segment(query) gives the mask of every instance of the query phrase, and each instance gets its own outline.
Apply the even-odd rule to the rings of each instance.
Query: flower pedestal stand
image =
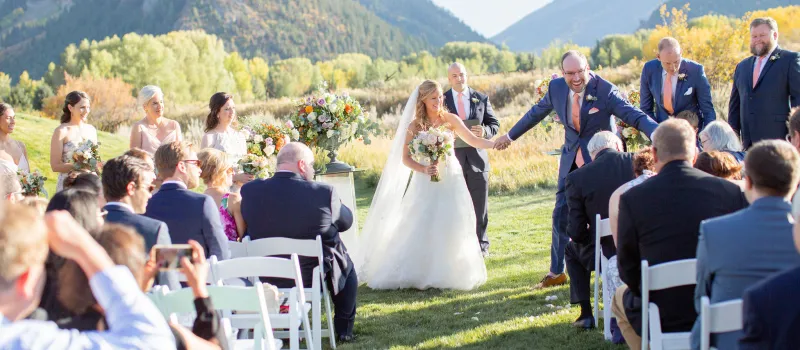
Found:
[[[354,173],[360,171],[344,163],[340,162],[337,164],[344,164],[348,170],[335,172],[330,170],[330,166],[335,163],[328,164],[328,169],[323,173],[319,173],[315,175],[315,180],[320,182],[329,184],[333,187],[340,198],[343,204],[351,210],[353,217],[353,224],[350,229],[344,232],[340,232],[340,236],[348,250],[352,249],[356,249],[358,233],[358,219],[356,202],[357,200],[355,190]],[[330,158],[335,160],[335,157]]]

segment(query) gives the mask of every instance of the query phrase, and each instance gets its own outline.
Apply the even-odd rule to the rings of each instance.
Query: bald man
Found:
[[[277,171],[271,179],[255,180],[244,185],[241,190],[242,202],[242,213],[251,239],[282,237],[294,239],[314,240],[317,236],[321,236],[323,243],[325,282],[331,292],[335,309],[334,328],[340,342],[348,342],[353,340],[353,326],[356,312],[357,276],[346,248],[338,233],[349,230],[353,223],[353,216],[351,210],[343,205],[335,190],[327,184],[314,182],[314,154],[305,144],[293,142],[283,146],[277,157]],[[306,287],[311,287],[312,271],[318,264],[318,259],[302,257],[300,261],[303,280]],[[286,285],[287,280],[269,281],[281,288],[293,286],[293,282]]]
[[[702,130],[708,124],[717,119],[712,102],[710,84],[704,72],[704,68],[701,64],[681,57],[681,46],[675,38],[665,37],[659,42],[657,58],[646,63],[643,68],[640,84],[640,109],[659,124],[683,111],[691,111],[697,114],[701,119],[697,130]]]

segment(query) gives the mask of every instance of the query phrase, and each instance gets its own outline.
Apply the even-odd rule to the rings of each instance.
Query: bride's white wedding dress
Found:
[[[471,198],[462,173],[462,169],[454,155],[449,156],[440,168],[441,182],[432,182],[429,175],[413,172],[410,183],[408,177],[411,170],[402,164],[402,150],[410,117],[404,114],[400,125],[371,207],[357,249],[351,250],[356,266],[359,279],[373,289],[432,288],[470,290],[484,283],[488,278],[479,243],[475,235],[476,220]],[[406,107],[406,113],[413,113],[416,96],[416,90]]]

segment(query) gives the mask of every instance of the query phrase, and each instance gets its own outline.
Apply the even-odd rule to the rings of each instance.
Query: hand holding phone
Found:
[[[156,265],[160,271],[166,271],[179,270],[182,266],[181,259],[184,257],[191,259],[193,250],[192,246],[189,244],[174,244],[170,245],[156,245],[152,248],[155,254],[155,259]]]

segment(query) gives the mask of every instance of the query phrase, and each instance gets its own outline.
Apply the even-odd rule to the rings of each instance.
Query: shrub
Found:
[[[119,78],[97,78],[87,75],[76,77],[65,75],[65,85],[60,86],[56,95],[44,100],[42,113],[49,118],[59,119],[62,113],[64,99],[69,92],[77,90],[86,92],[91,98],[91,110],[88,122],[100,130],[114,132],[120,125],[132,122],[136,117],[135,107],[136,103],[135,99],[131,96],[132,86],[124,82]]]

